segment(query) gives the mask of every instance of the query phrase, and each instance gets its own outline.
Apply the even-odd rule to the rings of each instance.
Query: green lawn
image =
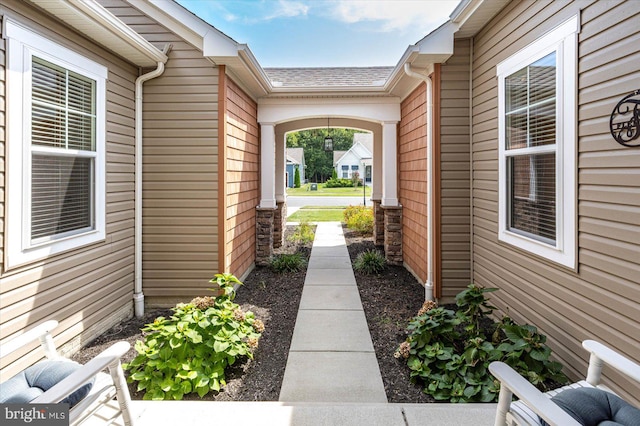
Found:
[[[307,222],[342,221],[343,219],[343,212],[346,207],[329,207],[307,206],[308,207],[303,207],[287,218],[287,221],[296,222]]]
[[[296,196],[363,196],[363,187],[354,188],[352,187],[346,188],[325,188],[324,184],[317,184],[319,190],[315,191],[309,191],[310,184],[306,184],[298,188],[287,188],[287,195]],[[366,197],[370,197],[371,193],[371,187],[366,187]]]

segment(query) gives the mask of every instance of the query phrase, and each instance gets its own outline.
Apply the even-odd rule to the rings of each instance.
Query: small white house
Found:
[[[350,179],[356,171],[359,177],[364,178],[366,184],[371,184],[372,180],[372,164],[373,142],[373,133],[354,133],[353,143],[350,149],[346,151],[334,151],[334,167],[337,173],[338,178]]]

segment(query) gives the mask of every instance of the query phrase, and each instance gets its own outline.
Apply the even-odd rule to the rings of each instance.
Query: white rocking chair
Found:
[[[586,387],[597,388],[610,392],[612,391],[600,384],[602,368],[605,363],[640,383],[640,365],[630,360],[598,342],[591,340],[585,340],[582,344],[585,349],[591,353],[589,363],[588,371],[586,379],[546,393],[541,392],[509,366],[501,362],[492,362],[489,367],[490,372],[501,382],[501,386],[495,422],[495,426],[532,425],[541,425],[539,417],[545,420],[551,426],[580,426],[580,423],[549,399],[567,389]],[[520,399],[516,402],[511,402],[514,394]]]
[[[130,349],[130,343],[122,341],[114,344],[84,365],[79,367],[75,371],[34,399],[30,403],[52,404],[61,402],[71,394],[93,380],[93,384],[88,394],[70,409],[69,414],[70,425],[74,426],[82,423],[100,410],[115,398],[117,403],[100,412],[103,416],[105,411],[110,415],[104,420],[105,424],[112,424],[121,414],[123,423],[127,426],[133,426],[133,417],[129,406],[131,401],[128,389],[120,362],[120,358]],[[38,339],[43,350],[47,360],[63,361],[72,362],[58,354],[50,332],[57,327],[58,321],[51,320],[37,326],[5,344],[0,347],[0,357],[3,358]],[[109,374],[101,372],[108,368]]]

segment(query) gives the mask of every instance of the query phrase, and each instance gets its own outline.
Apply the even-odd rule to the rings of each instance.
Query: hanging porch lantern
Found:
[[[328,152],[333,151],[333,140],[331,136],[329,134],[329,119],[328,117],[327,131],[327,135],[324,139],[324,151]]]

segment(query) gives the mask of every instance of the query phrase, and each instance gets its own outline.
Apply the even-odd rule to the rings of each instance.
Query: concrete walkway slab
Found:
[[[387,402],[385,393],[375,353],[371,352],[302,352],[290,351],[279,399],[280,401],[293,402]]]
[[[332,246],[326,247],[314,246],[312,249],[312,256],[317,257],[338,257],[349,258],[349,253],[347,248],[343,245],[341,246]]]
[[[306,285],[303,290],[301,299],[299,309],[316,309],[339,310],[353,310],[362,309],[361,301],[357,287],[354,285],[332,285],[322,286]]]
[[[298,314],[290,348],[290,351],[366,352],[374,353],[374,351],[365,316],[363,311],[335,310],[300,310]]]
[[[312,252],[308,265],[308,269],[324,269],[341,270],[343,269],[348,270],[348,274],[353,274],[352,269],[351,262],[348,256],[347,257],[341,256],[314,256]],[[341,271],[338,273],[346,273]]]
[[[304,286],[311,285],[331,286],[338,285],[349,285],[356,286],[356,282],[353,273],[345,273],[346,270],[342,270],[338,274],[336,270],[320,269],[314,269],[312,273],[307,272],[305,280]]]

